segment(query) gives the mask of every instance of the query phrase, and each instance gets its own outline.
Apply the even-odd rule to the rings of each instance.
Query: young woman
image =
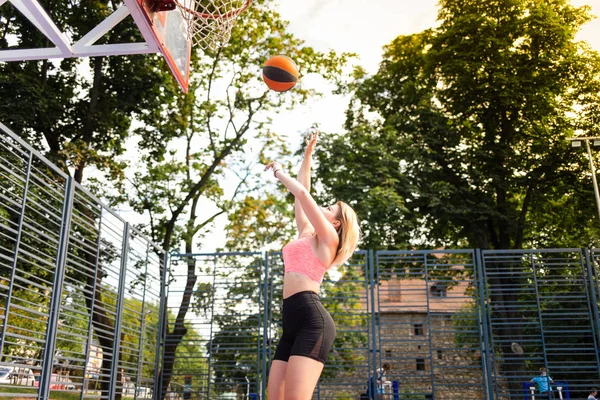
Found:
[[[283,333],[273,359],[268,380],[268,400],[306,400],[311,398],[335,338],[335,328],[333,320],[320,302],[318,294],[324,274],[331,266],[343,264],[354,252],[359,238],[359,230],[358,221],[354,210],[342,201],[326,207],[319,207],[310,194],[310,179],[311,157],[317,142],[317,134],[311,134],[306,149],[297,180],[289,176],[282,168],[281,164],[273,162],[266,166],[266,170],[272,169],[274,176],[295,196],[295,217],[299,235],[297,239],[287,244],[283,249],[284,269],[282,320],[283,318]]]

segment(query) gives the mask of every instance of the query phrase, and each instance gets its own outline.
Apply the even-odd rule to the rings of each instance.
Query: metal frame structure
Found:
[[[160,334],[159,318],[164,292],[161,288],[160,272],[166,260],[161,249],[17,136],[0,123],[0,310],[1,320],[0,349],[0,369],[10,370],[11,384],[0,383],[0,397],[13,397],[15,386],[22,388],[28,397],[35,396],[40,400],[51,398],[55,390],[67,390],[84,398],[113,398],[116,393],[144,391],[151,392],[160,360],[156,356]]]
[[[351,333],[355,339],[338,341],[331,355],[353,354],[348,360],[332,356],[313,395],[314,399],[356,398],[368,388],[369,380],[386,361],[394,366],[386,377],[385,391],[389,399],[415,398],[422,399],[541,399],[537,387],[529,382],[537,373],[538,367],[546,367],[556,383],[553,387],[557,398],[568,399],[580,396],[600,378],[598,290],[598,273],[600,255],[597,250],[578,249],[502,250],[447,250],[362,251],[344,268],[357,273],[347,280],[337,277],[324,285],[322,294],[336,321],[338,336]],[[280,333],[280,313],[282,264],[280,253],[268,253],[265,257],[255,252],[256,262],[263,262],[263,276],[255,283],[265,301],[256,300],[261,306],[261,329],[253,333],[255,342],[264,344],[256,355],[260,369],[254,398],[265,398],[265,384],[271,358]],[[224,377],[222,368],[232,368],[210,361],[212,348],[202,352],[211,368],[203,378],[212,391],[197,392],[197,398],[210,398],[223,394]],[[236,254],[219,253],[200,255],[172,255],[176,257],[222,258],[239,256]],[[218,327],[203,339],[209,344]],[[342,288],[349,284],[355,288],[348,292]],[[510,310],[510,315],[504,315],[502,310]]]
[[[128,0],[102,22],[92,29],[83,37],[75,42],[70,39],[68,33],[61,31],[37,0],[0,0],[0,7],[6,2],[11,4],[18,10],[41,32],[53,43],[56,47],[42,48],[0,50],[0,61],[14,61],[41,60],[55,58],[64,58],[121,55],[160,53],[160,48],[152,39],[151,28],[147,25],[138,25],[145,41],[141,43],[119,43],[95,45],[97,41],[132,13],[140,13],[134,5],[136,0]],[[140,18],[145,17],[140,14]]]
[[[596,147],[600,146],[600,137],[598,136],[593,137],[577,137],[567,138],[567,140],[571,142],[571,146],[574,148],[581,147],[582,143],[585,143],[586,150],[589,162],[595,197],[597,210],[600,218],[600,192],[598,186],[595,165],[592,154],[590,146],[590,140],[595,148]]]
[[[600,357],[598,349],[598,329],[600,322],[598,315],[597,287],[593,287],[598,266],[597,260],[592,260],[587,249],[544,249],[540,250],[482,250],[482,270],[484,274],[485,294],[485,309],[488,335],[484,336],[494,361],[491,373],[491,387],[494,391],[492,399],[513,399],[520,390],[520,395],[529,398],[529,388],[537,389],[529,381],[538,374],[538,368],[545,368],[555,381],[556,398],[582,397],[600,378]]]
[[[68,32],[61,31],[48,13],[37,0],[0,0],[0,7],[5,3],[10,3],[42,33],[56,47],[20,49],[10,49],[0,50],[0,62],[41,60],[52,59],[104,56],[118,56],[140,54],[162,54],[183,91],[187,93],[189,78],[189,67],[192,41],[187,32],[187,26],[177,26],[186,22],[179,9],[172,10],[168,16],[162,12],[160,17],[153,19],[156,13],[148,13],[137,0],[126,0],[105,19],[76,41],[71,38]],[[118,24],[131,15],[145,41],[136,43],[120,43],[96,44],[97,41],[108,33]]]

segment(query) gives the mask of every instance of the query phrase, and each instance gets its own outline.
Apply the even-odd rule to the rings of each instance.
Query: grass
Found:
[[[31,399],[32,397],[26,395],[38,394],[37,389],[32,388],[20,387],[0,387],[0,393],[4,394],[9,393],[14,394],[14,396],[3,397],[3,399]],[[80,400],[80,392],[55,391],[51,391],[50,396],[50,400]]]

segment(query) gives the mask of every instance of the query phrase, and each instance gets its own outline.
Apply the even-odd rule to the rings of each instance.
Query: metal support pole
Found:
[[[376,316],[375,305],[375,284],[376,286],[374,270],[376,266],[374,262],[373,251],[369,249],[368,268],[371,299],[370,303],[371,309],[371,343],[371,347],[370,351],[372,356],[369,363],[370,365],[372,361],[372,371],[369,371],[369,385],[370,383],[369,392],[372,394],[377,392],[375,379],[371,380],[370,376],[376,377],[377,371],[377,323],[376,318],[380,318],[380,314]]]
[[[434,346],[432,338],[431,327],[431,313],[429,283],[429,275],[428,254],[424,252],[423,257],[423,269],[425,284],[426,303],[427,331],[427,336],[429,351],[429,358],[431,389],[432,397],[435,398],[436,393],[434,373],[434,368],[432,348]],[[424,334],[424,328],[423,331]]]
[[[146,297],[148,281],[148,271],[150,247],[147,243],[146,248],[145,267],[143,275],[143,287],[142,304],[140,326],[140,335],[138,349],[138,362],[135,381],[135,391],[139,387],[142,376],[144,357],[144,352],[146,329],[146,316],[151,310],[147,309],[147,301]]]
[[[494,340],[494,332],[492,326],[493,315],[492,310],[493,305],[491,284],[487,274],[486,258],[486,254],[494,254],[494,250],[485,250],[477,249],[480,254],[481,270],[481,278],[484,284],[482,285],[484,298],[489,300],[489,305],[485,310],[487,319],[486,324],[488,332],[488,346],[487,350],[490,355],[490,386],[488,390],[493,393],[496,398],[500,398],[499,392],[499,385],[496,384],[496,380],[500,375],[498,368],[498,363],[496,362],[491,363],[494,354],[494,350],[496,347]],[[493,400],[495,398],[490,396],[489,400]]]
[[[595,197],[598,214],[600,219],[600,194],[597,181],[596,173],[589,141],[592,140],[594,141],[594,145],[597,145],[600,141],[600,136],[596,137],[574,137],[566,139],[572,143],[572,147],[581,147],[581,143],[585,142],[588,157],[591,171]]]
[[[116,308],[116,313],[114,325],[114,340],[112,356],[112,361],[109,386],[109,399],[114,399],[116,394],[117,386],[120,382],[117,380],[120,357],[121,341],[121,337],[125,291],[126,277],[129,252],[129,247],[130,227],[129,223],[124,223],[123,236],[121,255],[121,260],[118,290]]]
[[[211,386],[211,377],[214,373],[213,369],[214,367],[212,358],[214,353],[214,339],[213,335],[215,322],[214,320],[215,310],[215,301],[217,293],[216,285],[217,275],[216,273],[217,269],[217,258],[216,255],[213,259],[212,281],[211,290],[211,297],[213,300],[211,305],[209,339],[208,364],[207,387],[207,398],[210,398]]]
[[[87,340],[85,354],[85,360],[86,360],[83,371],[83,388],[80,396],[80,400],[83,400],[85,394],[89,386],[88,368],[90,361],[91,348],[93,344],[93,320],[97,290],[98,275],[100,271],[99,266],[102,241],[102,227],[103,221],[102,217],[103,209],[101,206],[98,222],[98,228],[96,244],[95,262],[93,270],[94,272],[94,276],[92,290],[90,296],[90,304],[91,304],[88,321],[88,325]],[[96,386],[100,371],[93,371],[97,374],[94,383]]]
[[[547,375],[546,374],[547,380],[550,375],[550,369],[548,365],[547,351],[546,346],[546,341],[544,331],[543,318],[543,314],[541,309],[540,300],[540,296],[538,284],[537,273],[535,258],[533,253],[531,253],[530,258],[531,266],[532,268],[533,282],[535,290],[535,297],[536,301],[537,311],[539,322],[540,335],[542,344],[543,357]]]
[[[62,218],[56,264],[54,273],[54,277],[48,322],[46,333],[46,342],[44,348],[43,365],[40,377],[38,400],[50,399],[50,384],[56,344],[58,326],[59,320],[65,268],[68,254],[69,238],[72,217],[75,183],[72,177],[69,177],[66,183],[64,200],[62,212]]]
[[[586,273],[586,267],[588,280],[586,288],[587,299],[590,309],[590,324],[592,329],[594,341],[594,347],[596,354],[596,365],[600,375],[600,355],[598,347],[598,336],[600,333],[600,315],[598,309],[598,302],[596,294],[596,285],[594,285],[595,278],[597,279],[595,267],[590,256],[590,251],[586,248],[583,249],[584,254],[582,259],[580,259],[583,268],[582,275],[585,281]]]
[[[262,367],[261,386],[260,399],[266,399],[267,368],[268,358],[270,358],[269,330],[268,307],[270,303],[269,294],[269,253],[265,251],[264,258],[264,277],[263,288],[264,292],[263,299],[263,338],[262,361]]]
[[[594,190],[596,202],[597,209],[599,217],[600,219],[600,195],[596,176],[595,167],[588,139],[585,139],[586,147],[587,152],[590,164],[591,171]]]
[[[162,272],[160,290],[159,311],[158,338],[156,346],[155,363],[155,374],[153,375],[160,377],[160,379],[155,379],[154,384],[154,399],[160,399],[162,392],[163,372],[162,365],[164,362],[164,355],[166,339],[166,335],[168,330],[168,321],[167,296],[167,287],[166,283],[167,279],[167,267],[170,261],[169,254],[165,252],[162,259]]]
[[[479,310],[481,343],[483,348],[481,350],[483,354],[481,360],[484,377],[484,392],[488,400],[494,400],[493,382],[491,366],[491,347],[490,334],[488,329],[487,312],[486,283],[483,271],[483,266],[481,250],[480,249],[476,249],[474,266],[475,274],[474,274],[477,285],[479,304],[478,303]]]

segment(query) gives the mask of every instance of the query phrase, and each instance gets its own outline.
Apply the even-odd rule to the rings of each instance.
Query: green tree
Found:
[[[377,74],[357,81],[353,87],[355,96],[348,111],[347,134],[323,138],[328,150],[317,154],[320,158],[319,176],[333,196],[355,201],[363,221],[368,247],[426,244],[470,245],[485,248],[522,248],[524,243],[539,246],[557,245],[593,244],[591,188],[583,153],[571,153],[565,139],[580,129],[586,132],[597,130],[598,54],[573,39],[579,27],[590,18],[586,8],[575,8],[562,1],[512,1],[441,2],[440,27],[417,34],[399,37],[385,48],[384,60]],[[555,232],[558,226],[576,225],[584,228],[569,234]],[[550,215],[549,207],[564,206],[565,213]],[[422,226],[423,234],[411,240]],[[371,119],[367,111],[375,112],[377,117]]]
[[[354,96],[349,108],[345,135],[325,137],[326,151],[320,152],[318,176],[332,197],[346,199],[355,205],[362,220],[367,246],[393,248],[424,245],[466,246],[497,249],[553,246],[558,247],[585,246],[597,243],[598,232],[587,165],[582,152],[572,152],[565,138],[577,134],[597,131],[599,120],[600,56],[585,43],[575,41],[575,33],[591,18],[587,7],[574,7],[564,0],[491,0],[483,1],[444,0],[440,2],[439,26],[413,35],[399,37],[386,46],[379,72],[370,78],[358,69],[356,82],[351,86]],[[519,341],[523,334],[521,329],[505,324],[502,335]],[[507,305],[517,300],[514,294],[494,294],[492,301]],[[518,311],[500,307],[497,311],[507,321],[518,317]],[[520,283],[507,275],[493,278],[508,286]],[[510,364],[517,372],[526,365],[513,359]],[[513,354],[508,343],[502,350],[506,358]]]

